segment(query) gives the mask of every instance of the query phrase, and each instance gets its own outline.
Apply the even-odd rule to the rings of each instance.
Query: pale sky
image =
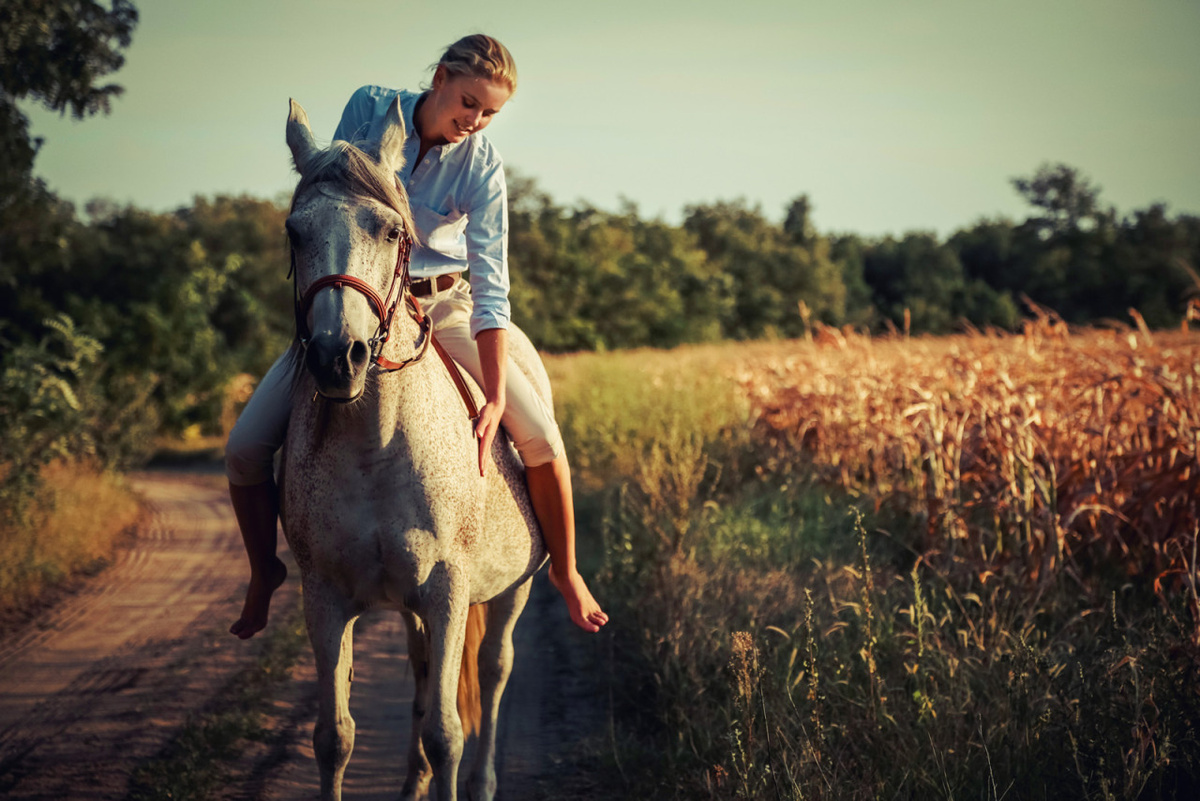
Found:
[[[1102,198],[1123,213],[1165,201],[1171,213],[1200,213],[1200,3],[1195,0],[732,0],[719,2],[468,0],[453,3],[289,0],[135,0],[141,16],[124,68],[110,78],[127,89],[110,115],[76,123],[25,104],[35,133],[47,139],[34,168],[61,195],[78,203],[100,196],[160,212],[190,203],[194,195],[243,194],[272,198],[294,186],[283,134],[289,96],[305,105],[319,140],[329,140],[348,96],[363,83],[417,89],[446,45],[467,33],[488,32],[507,44],[518,65],[521,86],[487,131],[510,169],[531,177],[561,205],[582,201],[615,211],[622,197],[636,202],[642,215],[678,222],[689,204],[744,198],[778,221],[792,197],[809,194],[818,231],[853,231],[868,235],[931,229],[944,235],[984,217],[1024,218],[1026,208],[1009,183],[1049,161],[1075,166],[1102,188]]]

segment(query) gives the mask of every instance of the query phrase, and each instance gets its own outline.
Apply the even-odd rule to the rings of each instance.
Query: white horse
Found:
[[[485,479],[479,476],[473,424],[445,362],[433,355],[423,359],[432,334],[408,293],[407,251],[412,224],[407,199],[395,176],[403,161],[404,125],[394,102],[381,140],[370,154],[343,142],[317,148],[303,108],[291,102],[286,136],[300,178],[287,222],[293,255],[299,343],[292,349],[296,374],[283,468],[282,512],[285,534],[301,570],[306,620],[318,674],[319,710],[314,739],[323,799],[338,799],[356,730],[348,708],[353,622],[364,610],[381,606],[398,610],[405,620],[416,690],[404,799],[424,797],[433,779],[438,800],[455,799],[465,731],[455,701],[462,665],[478,653],[478,698],[482,708],[478,753],[467,783],[470,798],[491,801],[497,788],[494,764],[498,710],[513,661],[512,629],[530,594],[530,578],[547,558],[518,458],[511,446],[498,436]],[[510,355],[549,401],[549,381],[535,350],[523,334],[510,328]],[[468,642],[468,609],[473,618],[487,616],[481,642]]]

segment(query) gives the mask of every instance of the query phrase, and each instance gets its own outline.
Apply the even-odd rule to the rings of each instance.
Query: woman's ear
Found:
[[[438,90],[446,79],[446,69],[444,65],[440,64],[436,67],[432,82],[432,90]]]

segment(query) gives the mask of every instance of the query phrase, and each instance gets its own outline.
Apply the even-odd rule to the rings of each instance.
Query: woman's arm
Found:
[[[476,421],[475,433],[479,441],[479,474],[483,477],[493,441],[498,431],[505,408],[507,353],[507,330],[503,328],[492,328],[481,331],[476,338],[483,376],[485,402]]]
[[[498,157],[489,151],[478,159],[483,165],[474,177],[474,187],[461,200],[461,209],[466,213],[467,221],[464,232],[467,249],[468,270],[473,306],[471,321],[472,336],[478,338],[483,331],[495,328],[507,328],[512,311],[508,296],[510,287],[507,256],[508,236],[507,195],[503,167]]]
[[[489,151],[490,157],[477,177],[475,188],[465,200],[467,219],[465,230],[473,307],[471,327],[480,358],[486,402],[476,421],[476,435],[479,440],[479,469],[482,476],[505,409],[508,350],[507,328],[510,312],[507,255],[507,196],[502,162]]]

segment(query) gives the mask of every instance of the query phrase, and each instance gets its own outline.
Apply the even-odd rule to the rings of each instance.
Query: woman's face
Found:
[[[511,93],[505,84],[484,78],[466,75],[450,75],[439,65],[433,79],[432,89],[418,114],[417,127],[422,140],[434,145],[460,142],[473,133],[485,128],[508,100]]]

